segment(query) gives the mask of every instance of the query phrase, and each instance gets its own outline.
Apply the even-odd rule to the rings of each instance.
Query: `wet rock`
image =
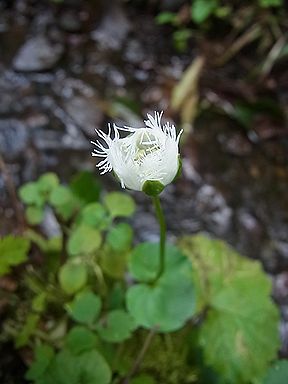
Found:
[[[27,146],[29,137],[27,129],[25,125],[19,120],[11,118],[12,119],[0,119],[0,153],[3,153],[6,157],[12,158],[18,155],[25,150],[26,146]]]
[[[103,115],[101,111],[98,106],[99,100],[95,97],[76,96],[66,101],[64,106],[65,110],[73,120],[90,138],[93,133],[95,128],[99,127],[103,121]]]
[[[234,133],[236,134],[227,134],[223,135],[223,134],[219,136],[219,140],[221,144],[224,151],[230,154],[238,156],[245,156],[249,155],[252,151],[253,147],[252,145],[246,137],[238,133]]]
[[[273,295],[276,301],[280,303],[284,303],[288,304],[288,272],[283,272],[274,277],[273,286]],[[285,320],[288,320],[288,312],[286,309],[286,313],[287,319]]]
[[[16,71],[30,72],[39,71],[44,71],[52,69],[57,63],[61,57],[63,53],[63,46],[58,43],[52,43],[44,36],[31,37],[28,41],[27,40],[18,52],[12,63],[13,67]]]
[[[226,233],[231,223],[232,210],[227,204],[222,194],[212,186],[207,184],[201,187],[198,191],[196,196],[197,204],[197,209],[198,213],[207,226],[209,230],[213,232],[218,235],[222,235]]]
[[[44,128],[44,127],[48,126],[49,122],[49,117],[44,114],[34,111],[28,115],[25,119],[25,123],[29,128],[34,129]]]
[[[131,28],[131,24],[126,15],[123,11],[121,7],[116,4],[108,8],[107,13],[103,17],[101,22],[97,29],[94,30],[91,34],[92,40],[96,41],[102,49],[120,50]]]
[[[41,228],[44,234],[49,238],[62,235],[61,234],[61,229],[57,220],[52,210],[48,208],[45,211],[44,219],[42,223],[41,224]]]
[[[280,327],[280,334],[281,342],[280,357],[287,357],[288,355],[288,322],[282,321],[281,320]]]
[[[64,147],[63,140],[64,135],[62,132],[51,130],[36,130],[34,134],[33,141],[37,149],[42,150],[59,150],[63,148]]]
[[[146,211],[142,209],[140,209],[133,218],[133,227],[135,231],[137,240],[140,242],[147,241],[151,242],[155,242],[159,241],[159,226],[155,217],[153,214]]]
[[[130,63],[134,64],[138,64],[145,60],[145,53],[143,49],[143,48],[138,40],[130,39],[127,43],[127,45],[123,55],[124,59]]]
[[[259,256],[259,249],[262,242],[266,235],[264,230],[258,219],[250,212],[245,208],[241,208],[235,211],[235,219],[236,227],[235,229],[238,240],[238,247],[241,252],[250,256],[258,258]]]
[[[274,244],[275,246],[276,251],[284,258],[288,261],[288,242],[286,241],[276,240]]]

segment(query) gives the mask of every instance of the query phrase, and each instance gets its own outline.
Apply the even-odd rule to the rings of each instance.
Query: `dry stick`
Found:
[[[24,231],[25,227],[25,222],[22,210],[21,210],[16,191],[14,183],[9,171],[8,170],[5,162],[2,156],[0,154],[0,170],[2,171],[4,179],[6,184],[7,190],[14,208],[15,213],[19,230],[20,234]]]
[[[232,45],[228,48],[224,54],[217,59],[215,61],[216,66],[220,66],[225,64],[228,61],[242,49],[242,48],[256,39],[260,37],[261,33],[261,28],[257,25],[253,25],[252,27],[232,43]]]
[[[273,46],[269,53],[268,54],[266,59],[263,65],[262,71],[261,71],[263,76],[267,76],[271,71],[276,61],[280,56],[283,49],[286,43],[286,38],[282,35]]]
[[[129,384],[131,379],[137,372],[146,353],[150,345],[154,335],[155,335],[155,330],[150,330],[138,355],[131,370],[125,379],[123,380],[123,384]]]

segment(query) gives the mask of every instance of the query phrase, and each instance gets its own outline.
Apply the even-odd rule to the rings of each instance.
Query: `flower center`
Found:
[[[151,133],[146,130],[138,133],[135,139],[135,150],[133,158],[134,162],[135,162],[139,165],[143,163],[144,159],[149,155],[159,150],[160,150],[160,146],[158,138],[152,133]]]

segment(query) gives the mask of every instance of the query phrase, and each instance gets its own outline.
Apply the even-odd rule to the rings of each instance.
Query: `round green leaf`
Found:
[[[158,272],[159,266],[160,248],[158,243],[150,243],[147,242],[137,245],[132,252],[128,265],[130,274],[137,280],[146,282],[151,281],[155,278]],[[175,247],[167,244],[165,252],[165,270],[171,270],[180,262],[185,258],[179,250]]]
[[[21,200],[26,204],[30,204],[34,205],[41,206],[43,205],[45,200],[39,189],[38,183],[34,182],[30,182],[25,184],[19,189],[19,195]]]
[[[72,194],[70,190],[66,187],[62,185],[59,185],[58,187],[53,190],[50,196],[50,198],[49,200],[51,204],[52,205],[56,207],[63,205],[64,205],[69,202],[72,198]]]
[[[91,203],[87,205],[86,205],[82,211],[80,217],[81,223],[85,224],[89,226],[101,229],[105,229],[108,225],[110,220],[109,220],[106,209],[99,203]]]
[[[50,172],[42,175],[37,181],[38,187],[41,192],[48,193],[53,190],[53,189],[59,185],[59,179],[57,175],[54,173]]]
[[[100,337],[105,341],[113,343],[113,342],[117,343],[125,340],[129,338],[136,327],[136,325],[131,315],[126,312],[122,310],[115,310],[108,313],[106,317],[100,321],[97,327],[98,332]]]
[[[26,209],[25,214],[26,218],[29,224],[34,225],[40,224],[42,221],[44,216],[44,212],[42,207],[36,206],[30,206]]]
[[[122,279],[126,271],[127,263],[127,252],[119,252],[111,250],[109,247],[105,246],[101,251],[100,263],[101,267],[107,275],[116,279]]]
[[[78,354],[83,352],[84,351],[92,349],[96,346],[97,338],[95,334],[87,328],[83,326],[76,326],[71,329],[69,333],[66,337],[66,342],[65,344],[73,354]]]
[[[114,192],[107,194],[104,199],[104,202],[106,206],[112,217],[127,217],[132,216],[135,211],[135,203],[132,197],[127,194],[122,193],[118,192]]]
[[[75,355],[66,349],[64,349],[58,353],[49,366],[44,375],[39,378],[39,383],[44,384],[77,384],[81,383],[90,384],[109,384],[111,380],[111,371],[107,363],[100,353],[95,350],[86,351],[80,354]]]
[[[130,225],[126,223],[120,223],[110,230],[107,235],[106,240],[107,243],[110,248],[115,251],[124,251],[130,248],[132,242],[133,236],[133,231]]]
[[[165,272],[154,286],[139,284],[129,288],[126,297],[127,306],[128,310],[134,318],[137,324],[146,328],[154,329],[163,332],[171,332],[179,329],[184,325],[186,321],[194,315],[195,311],[195,299],[194,288],[192,280],[192,269],[189,261],[179,255],[178,262],[174,264],[173,268],[166,268]]]
[[[277,351],[279,347],[278,322],[279,318],[276,307],[272,303],[269,297],[264,295],[265,285],[255,276],[254,281],[247,281],[247,277],[239,276],[232,281],[226,289],[220,290],[218,294],[214,297],[214,301],[206,319],[201,327],[199,341],[204,351],[206,361],[225,377],[227,378],[227,382],[248,382],[248,380],[256,380],[259,376],[263,375],[269,362],[277,357]],[[231,362],[228,366],[223,366],[224,361]]]
[[[85,284],[87,280],[87,269],[85,265],[78,263],[74,263],[68,262],[62,266],[59,272],[59,281],[62,288],[65,292],[69,294],[73,294],[80,290]]]
[[[243,257],[222,241],[214,240],[204,236],[185,236],[180,243],[183,250],[193,262],[194,281],[197,292],[198,304],[199,308],[208,308],[207,314],[199,332],[199,342],[202,347],[206,363],[212,366],[221,376],[225,382],[233,383],[252,382],[256,381],[265,374],[268,364],[276,358],[279,345],[279,334],[278,330],[279,318],[279,313],[271,298],[271,281],[264,272],[260,263]]]
[[[27,238],[17,237],[10,235],[0,238],[0,277],[10,272],[11,267],[18,265],[26,261],[28,257],[28,253],[30,246],[30,242]]]
[[[69,255],[73,256],[92,253],[99,249],[101,242],[101,236],[99,231],[86,225],[80,225],[73,230],[70,236],[68,241],[67,248]]]
[[[66,220],[68,220],[73,214],[78,206],[78,202],[70,190],[70,189],[62,185],[59,185],[54,188],[51,193],[49,199],[50,204],[56,209],[56,212]]]
[[[100,298],[90,291],[85,291],[77,294],[72,303],[68,304],[67,308],[70,315],[75,321],[82,323],[88,324],[92,324],[96,320],[99,315],[101,308],[101,302]]]

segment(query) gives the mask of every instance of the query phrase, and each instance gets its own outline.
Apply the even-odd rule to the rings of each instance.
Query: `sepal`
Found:
[[[164,189],[165,187],[160,181],[152,180],[147,180],[143,185],[142,190],[146,195],[154,197],[159,195]]]

